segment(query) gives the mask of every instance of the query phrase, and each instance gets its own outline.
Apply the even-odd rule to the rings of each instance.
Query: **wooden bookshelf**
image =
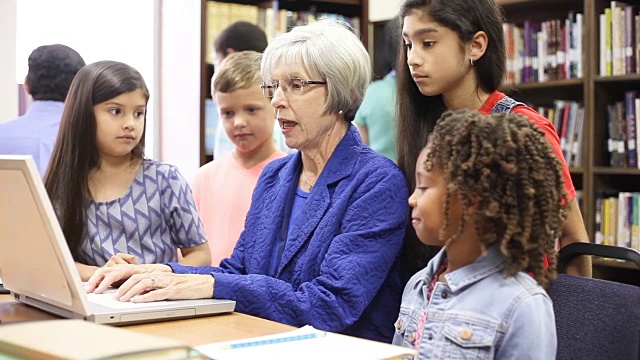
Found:
[[[207,53],[210,48],[208,37],[208,23],[216,20],[208,18],[208,4],[213,2],[229,4],[254,6],[260,9],[276,9],[296,12],[319,13],[329,13],[341,15],[346,17],[359,19],[359,26],[358,30],[362,41],[367,48],[369,35],[368,12],[369,14],[368,0],[201,0],[201,71],[200,122],[200,165],[204,164],[212,160],[211,154],[206,154],[205,143],[205,100],[210,97],[210,79],[212,75],[212,65],[207,62]],[[254,23],[259,24],[257,16]],[[242,20],[254,22],[243,18]]]
[[[605,167],[593,167],[593,175],[621,175],[636,176],[640,176],[640,170],[638,169],[621,168]]]
[[[543,82],[534,82],[514,84],[508,84],[503,86],[502,90],[511,91],[515,90],[520,91],[531,91],[555,89],[571,90],[573,88],[581,88],[584,84],[583,79],[568,79],[564,80],[554,80]]]
[[[584,104],[585,112],[582,143],[581,142],[582,163],[579,167],[570,169],[576,190],[582,190],[582,209],[586,227],[591,241],[595,241],[595,228],[596,200],[598,195],[605,190],[640,192],[640,170],[636,169],[610,167],[607,146],[608,135],[607,106],[616,101],[624,100],[624,92],[630,90],[640,90],[640,74],[632,74],[617,76],[600,76],[599,71],[600,51],[599,16],[610,4],[610,0],[568,0],[564,1],[544,0],[497,0],[504,10],[506,21],[510,23],[521,24],[526,20],[539,22],[557,19],[565,20],[571,12],[583,14],[582,41],[582,65],[583,73],[581,78],[504,85],[501,89],[519,100],[532,104],[547,103],[556,99],[579,101]],[[623,271],[637,275],[637,268],[632,264],[611,260],[594,258],[594,269],[599,268],[600,273]],[[636,15],[640,7],[640,0],[624,1],[634,6]]]
[[[630,75],[607,76],[600,76],[598,75],[594,77],[594,82],[597,83],[604,83],[602,84],[611,83],[620,83],[631,82],[640,83],[640,74],[628,74]]]

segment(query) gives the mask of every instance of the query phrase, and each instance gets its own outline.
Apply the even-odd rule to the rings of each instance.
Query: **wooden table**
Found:
[[[233,313],[183,320],[177,320],[139,325],[134,325],[122,327],[130,330],[175,339],[183,342],[190,346],[196,346],[216,342],[242,339],[251,337],[275,334],[281,332],[293,330],[294,327],[244,314]],[[12,322],[59,319],[59,317],[15,301],[8,295],[0,295],[0,320],[3,324]]]

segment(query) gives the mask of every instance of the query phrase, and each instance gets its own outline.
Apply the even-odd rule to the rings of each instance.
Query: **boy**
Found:
[[[260,69],[261,54],[253,51],[244,51],[231,54],[225,58],[217,69],[212,81],[212,95],[219,109],[219,115],[226,134],[235,146],[234,150],[201,167],[197,172],[192,182],[193,195],[209,241],[212,261],[212,266],[218,266],[221,260],[231,254],[244,226],[244,221],[251,202],[252,193],[262,169],[272,160],[285,156],[283,152],[276,147],[272,137],[275,120],[275,112],[268,98],[263,96],[260,87],[261,80]]]

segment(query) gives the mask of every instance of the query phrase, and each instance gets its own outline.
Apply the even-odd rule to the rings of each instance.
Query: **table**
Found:
[[[235,312],[231,313],[183,320],[176,320],[138,325],[122,326],[126,329],[179,340],[192,347],[215,342],[235,340],[246,338],[273,334],[293,330],[294,327],[248,315]],[[59,319],[59,317],[15,301],[8,295],[0,295],[0,320],[3,324],[13,322]]]

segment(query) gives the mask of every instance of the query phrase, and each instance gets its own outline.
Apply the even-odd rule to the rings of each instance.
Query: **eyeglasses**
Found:
[[[283,91],[287,92],[290,90],[294,93],[301,94],[305,85],[323,84],[327,84],[327,81],[311,80],[305,80],[298,78],[290,78],[292,79],[278,80],[271,80],[263,81],[260,87],[261,87],[263,95],[267,97],[273,97],[277,89],[281,86]]]

